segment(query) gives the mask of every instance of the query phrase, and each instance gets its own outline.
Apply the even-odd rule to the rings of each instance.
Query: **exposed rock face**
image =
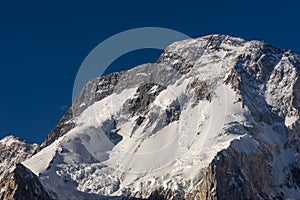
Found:
[[[46,200],[51,199],[46,191],[40,182],[37,176],[35,175],[28,169],[21,164],[17,164],[16,167],[13,172],[7,174],[1,179],[0,184],[0,199],[7,200],[16,200],[14,199],[27,200],[29,199],[34,200],[39,200],[41,199]]]
[[[20,139],[13,136],[8,136],[0,140],[0,179],[2,178],[4,174],[8,173],[11,170],[13,170],[16,164],[22,162],[32,156],[36,151],[38,147],[37,143],[33,145],[29,144],[25,141]]]
[[[210,92],[210,88],[205,81],[202,81],[197,79],[195,80],[191,83],[191,87],[195,88],[195,96],[198,101],[201,100],[209,100],[207,101],[211,100],[212,96],[212,94]]]
[[[152,200],[166,199],[179,200],[184,199],[184,194],[177,191],[168,190],[164,190],[163,188],[159,190],[156,190],[150,194],[149,198],[147,199]]]
[[[133,116],[137,113],[141,114],[145,114],[149,109],[149,105],[152,103],[162,90],[166,89],[166,87],[165,86],[157,85],[153,83],[151,84],[146,84],[142,85],[137,89],[135,97],[132,99],[127,100],[124,105],[124,108],[127,110],[124,112],[128,112]]]
[[[286,187],[292,191],[299,190],[299,162],[292,165],[286,165],[283,171],[277,174],[278,170],[272,167],[271,163],[273,159],[273,155],[268,152],[251,153],[251,154],[238,152],[232,149],[229,149],[219,153],[210,165],[206,169],[205,175],[199,184],[194,190],[187,194],[186,199],[266,199],[294,199],[297,195],[288,193],[285,187]],[[278,186],[272,177],[281,177],[282,181]]]
[[[272,189],[271,179],[265,177],[271,177],[271,167],[268,163],[271,159],[268,154],[258,153],[260,154],[249,154],[238,152],[234,150],[226,150],[223,152],[219,153],[210,165],[206,169],[205,175],[200,183],[195,190],[187,194],[186,199],[235,199],[270,199],[269,195]]]

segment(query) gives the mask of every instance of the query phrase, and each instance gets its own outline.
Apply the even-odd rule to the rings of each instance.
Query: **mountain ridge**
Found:
[[[129,70],[116,73],[92,80],[84,87],[67,113],[43,143],[38,153],[22,163],[35,173],[45,188],[51,190],[52,198],[62,199],[67,197],[77,199],[104,197],[122,198],[205,199],[265,199],[296,198],[300,195],[299,168],[299,97],[300,84],[299,77],[300,62],[299,55],[291,51],[282,50],[260,41],[249,41],[224,35],[210,35],[204,37],[176,42],[166,49],[155,64],[145,64]],[[250,164],[253,160],[257,163],[257,169]],[[154,157],[156,162],[149,163]],[[67,196],[60,194],[67,191]]]

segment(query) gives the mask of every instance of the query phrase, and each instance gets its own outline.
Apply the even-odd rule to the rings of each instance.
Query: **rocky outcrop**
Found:
[[[13,136],[8,136],[0,140],[0,180],[3,176],[3,175],[7,173],[14,168],[16,164],[22,162],[33,155],[36,151],[38,147],[38,145],[36,144],[32,144],[34,145],[29,144],[25,141]]]
[[[42,199],[45,200],[49,200],[51,199],[49,195],[40,182],[37,176],[35,175],[28,169],[21,164],[17,164],[16,167],[13,172],[9,173],[4,176],[0,182],[0,199],[7,200],[13,200],[17,199],[20,200],[38,200]]]
[[[216,199],[270,199],[270,195],[272,184],[270,179],[265,177],[271,177],[271,167],[268,163],[271,159],[271,155],[260,153],[249,154],[238,152],[234,150],[224,150],[224,152],[220,152],[213,161],[207,168],[204,176],[200,183],[195,190],[187,194],[186,200],[205,199],[211,200]]]
[[[205,100],[210,101],[212,99],[212,95],[210,89],[210,88],[205,81],[201,81],[201,80],[196,79],[191,83],[191,87],[194,88],[196,100]]]
[[[166,87],[161,85],[159,85],[152,83],[153,84],[148,83],[150,84],[145,84],[140,86],[137,90],[136,93],[135,98],[127,100],[124,105],[125,112],[127,112],[131,114],[133,117],[136,113],[141,114],[145,114],[149,109],[149,105],[155,100],[156,96],[158,96],[160,92],[166,89]]]

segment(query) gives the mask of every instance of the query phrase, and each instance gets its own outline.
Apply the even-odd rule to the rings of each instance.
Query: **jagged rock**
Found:
[[[130,115],[136,115],[134,114],[139,113],[143,114],[143,113],[148,111],[149,110],[149,106],[155,99],[155,97],[159,95],[159,93],[165,89],[166,89],[166,87],[161,85],[153,84],[148,83],[148,84],[141,85],[137,90],[136,93],[135,97],[132,99],[127,100],[124,105],[125,112],[128,112],[132,114]]]
[[[16,164],[22,162],[30,157],[35,153],[38,148],[38,144],[32,144],[34,145],[29,144],[25,141],[13,136],[8,136],[0,140],[0,179],[2,178],[4,174],[8,173],[9,171],[10,170],[14,168]]]
[[[207,168],[203,178],[195,190],[187,194],[186,199],[191,200],[205,199],[209,200],[220,199],[270,199],[271,190],[272,184],[270,179],[265,177],[271,177],[271,167],[268,163],[271,159],[268,154],[258,153],[253,153],[249,154],[238,152],[234,150],[225,150],[219,153]]]
[[[35,175],[28,169],[21,164],[17,164],[15,170],[14,168],[13,172],[7,174],[1,179],[0,184],[0,199],[7,200],[16,200],[14,199],[23,200],[38,200],[42,199],[45,200],[49,200],[51,199],[47,192],[42,185],[39,180],[37,176]]]
[[[199,101],[200,100],[206,100],[210,101],[212,97],[211,93],[210,88],[205,81],[201,81],[201,80],[196,79],[191,83],[191,87],[194,88],[195,92],[196,99]]]

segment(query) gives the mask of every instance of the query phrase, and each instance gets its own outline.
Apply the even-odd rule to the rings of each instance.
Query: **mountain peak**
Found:
[[[12,135],[9,135],[5,137],[0,140],[1,143],[7,145],[11,145],[12,143],[19,142],[25,142],[19,138]]]
[[[22,163],[37,175],[45,188],[54,192],[59,199],[74,198],[88,199],[102,197],[122,199],[163,197],[165,199],[217,199],[225,196],[229,199],[252,199],[293,198],[300,195],[299,171],[299,119],[300,99],[299,56],[292,52],[279,49],[260,41],[249,41],[231,36],[215,34],[199,38],[175,42],[166,49],[155,64],[146,64],[121,72],[94,79],[89,82],[78,96],[75,103],[47,138],[42,150]],[[248,165],[254,161],[256,166]]]
[[[14,166],[19,163],[22,162],[33,155],[37,150],[39,146],[40,145],[34,144],[28,144],[26,141],[14,136],[10,135],[9,135],[0,140],[0,149],[1,147],[0,156],[0,179],[6,173],[14,169]]]

